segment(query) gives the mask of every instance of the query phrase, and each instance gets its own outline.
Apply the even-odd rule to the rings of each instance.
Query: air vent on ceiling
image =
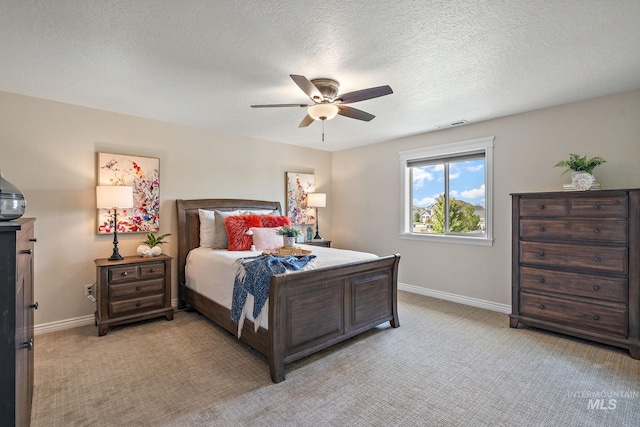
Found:
[[[458,120],[453,122],[436,126],[438,129],[451,127],[458,126],[468,123],[466,120]]]

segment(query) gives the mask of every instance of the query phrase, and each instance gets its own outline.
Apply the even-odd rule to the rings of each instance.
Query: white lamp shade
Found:
[[[313,119],[318,120],[329,120],[335,117],[340,109],[336,105],[325,103],[320,103],[310,106],[308,109],[308,113]]]
[[[112,208],[128,208],[133,207],[133,187],[127,186],[96,186],[96,204],[97,208],[109,209]]]
[[[324,193],[308,193],[307,196],[307,206],[310,207],[326,207],[326,194]]]

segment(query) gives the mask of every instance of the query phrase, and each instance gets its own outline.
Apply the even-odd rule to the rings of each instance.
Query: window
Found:
[[[400,152],[402,180],[402,205],[401,238],[406,239],[425,240],[486,245],[492,245],[492,153],[494,137],[487,137],[472,140]]]

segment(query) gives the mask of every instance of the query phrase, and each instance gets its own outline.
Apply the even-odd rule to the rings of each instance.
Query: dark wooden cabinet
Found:
[[[597,191],[512,194],[512,201],[512,312],[509,325],[515,328],[521,323],[628,349],[633,358],[640,359],[640,190],[605,190]]]
[[[0,417],[3,425],[28,426],[30,422],[34,375],[33,353],[34,341],[34,311],[38,305],[33,300],[34,223],[35,219],[20,219],[0,223],[0,300],[2,307],[0,338],[3,343],[0,347]]]
[[[97,307],[95,315],[99,336],[105,335],[108,331],[109,327],[157,317],[164,316],[169,320],[173,320],[173,309],[171,305],[171,256],[162,255],[155,257],[145,258],[138,256],[130,256],[118,261],[110,261],[106,259],[96,259],[97,279],[95,295]]]

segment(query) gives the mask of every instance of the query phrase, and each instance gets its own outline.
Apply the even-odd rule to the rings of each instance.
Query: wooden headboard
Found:
[[[178,273],[179,285],[185,285],[185,274],[186,258],[189,251],[200,246],[200,230],[199,209],[224,211],[241,210],[241,211],[263,209],[276,210],[281,213],[281,202],[237,199],[200,199],[186,200],[178,199],[176,201],[178,224]]]

